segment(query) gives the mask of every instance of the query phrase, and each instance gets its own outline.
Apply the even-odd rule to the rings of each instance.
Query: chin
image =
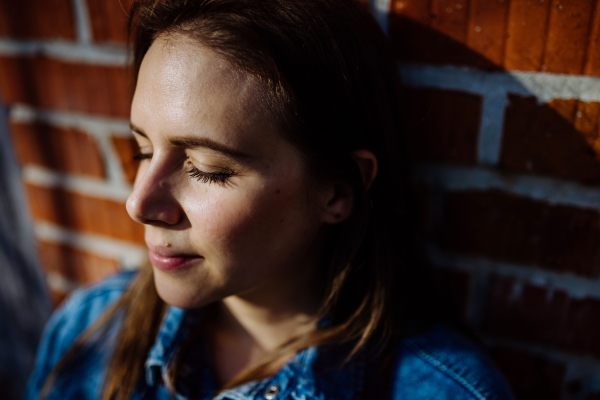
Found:
[[[154,281],[157,292],[160,298],[166,303],[177,308],[188,309],[199,308],[217,300],[216,296],[205,296],[211,292],[201,285],[196,284],[194,279],[189,279],[182,276],[174,276],[170,274],[154,268]]]

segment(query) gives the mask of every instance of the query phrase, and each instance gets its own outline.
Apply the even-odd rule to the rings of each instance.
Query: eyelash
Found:
[[[227,184],[228,180],[235,174],[229,171],[225,172],[211,173],[202,171],[198,169],[192,165],[189,170],[186,171],[191,178],[195,178],[199,181],[206,183],[216,183],[224,185]]]
[[[150,159],[152,156],[152,154],[148,154],[140,153],[133,156],[133,160],[136,161],[140,161],[146,159]]]
[[[190,178],[194,178],[205,183],[217,183],[223,185],[227,184],[228,180],[236,174],[230,171],[213,173],[211,172],[205,172],[200,170],[191,164],[187,172]],[[139,153],[133,157],[133,160],[139,161],[152,158],[152,154]]]

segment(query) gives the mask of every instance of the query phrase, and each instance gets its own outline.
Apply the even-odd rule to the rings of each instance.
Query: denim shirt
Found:
[[[300,351],[272,377],[250,383],[218,393],[204,340],[187,349],[175,390],[171,390],[166,373],[183,339],[201,320],[201,311],[170,307],[165,316],[156,339],[145,362],[145,375],[131,399],[166,400],[203,400],[207,399],[230,400],[290,399],[297,400],[348,400],[356,398],[362,393],[364,399],[381,398],[377,369],[363,353],[344,364],[339,362],[343,353],[339,347],[311,347]],[[388,398],[395,400],[446,399],[458,400],[513,399],[505,382],[491,362],[471,343],[447,327],[439,326],[417,336],[403,339],[395,355]],[[53,315],[47,325],[39,346],[36,364],[25,393],[24,400],[37,399],[46,378],[56,363],[80,334],[112,303],[116,301],[127,287],[135,273],[127,271],[90,288],[76,291]],[[117,328],[113,327],[83,349],[72,363],[55,378],[47,400],[99,399]]]

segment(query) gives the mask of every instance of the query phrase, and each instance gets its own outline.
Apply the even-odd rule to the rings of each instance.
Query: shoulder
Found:
[[[420,335],[403,339],[399,347],[395,365],[392,392],[392,399],[435,399],[472,400],[497,400],[514,399],[506,383],[490,359],[483,354],[477,347],[461,335],[446,326],[438,326]]]
[[[97,284],[77,290],[71,293],[65,301],[53,314],[45,326],[38,348],[34,369],[29,381],[25,398],[36,398],[47,376],[56,364],[83,331],[97,320],[108,307],[119,299],[127,288],[135,275],[136,271],[128,271],[112,276]]]
[[[67,299],[62,306],[57,309],[48,322],[41,341],[45,339],[52,345],[60,351],[63,347],[67,347],[111,305],[121,297],[135,275],[135,271],[127,271],[110,277],[100,283],[74,291]]]

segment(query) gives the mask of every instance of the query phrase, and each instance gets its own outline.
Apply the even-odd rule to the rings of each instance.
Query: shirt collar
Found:
[[[198,321],[199,311],[190,311],[171,306],[170,305],[166,312],[159,330],[154,344],[150,350],[145,363],[146,377],[146,381],[149,386],[153,386],[159,383],[165,374],[168,365],[182,339],[190,328]]]
[[[340,365],[340,360],[343,360],[340,349],[331,349],[311,347],[299,351],[295,357],[273,376],[264,380],[252,382],[220,393],[214,400],[248,400],[269,398],[264,395],[275,386],[278,393],[275,399],[312,400],[320,400],[334,398],[340,400],[351,400],[363,389],[365,368],[363,355],[359,354],[347,363]]]
[[[364,370],[364,358],[360,353],[345,364],[340,365],[340,360],[343,360],[343,346],[337,346],[333,348],[323,348],[311,347],[301,350],[275,375],[265,380],[253,382],[225,391],[218,395],[215,400],[223,399],[244,400],[263,398],[264,393],[273,386],[277,386],[279,393],[275,398],[291,398],[295,400],[313,400],[328,398],[334,398],[342,400],[353,398],[357,391],[362,390]],[[155,341],[145,362],[146,382],[150,387],[158,385],[166,374],[168,366],[182,340],[199,321],[200,317],[200,310],[186,310],[175,307],[169,306],[163,320]]]

